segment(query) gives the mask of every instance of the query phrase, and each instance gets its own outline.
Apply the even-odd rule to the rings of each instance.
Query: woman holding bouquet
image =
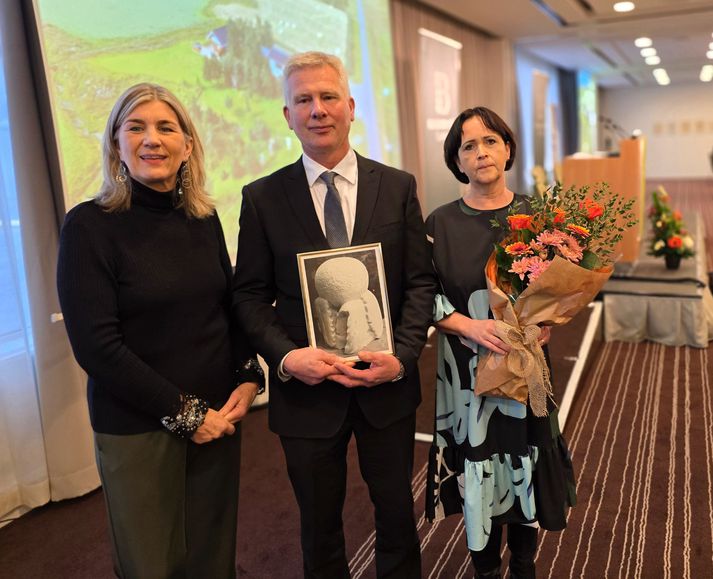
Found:
[[[529,406],[511,399],[474,395],[478,359],[491,351],[504,355],[510,348],[498,337],[489,307],[484,267],[495,245],[501,238],[503,229],[492,226],[493,219],[504,224],[509,213],[529,214],[529,198],[514,194],[506,185],[505,175],[515,160],[517,145],[512,130],[496,113],[482,106],[462,111],[451,128],[444,144],[445,162],[458,180],[469,185],[464,197],[436,209],[427,219],[428,234],[433,240],[433,263],[442,287],[435,300],[434,321],[439,330],[436,417],[436,435],[430,457],[427,517],[433,521],[454,513],[464,513],[467,541],[477,577],[501,577],[502,526],[507,526],[507,541],[510,551],[510,571],[513,578],[534,578],[538,526],[552,531],[565,528],[567,509],[575,503],[574,475],[567,447],[559,432],[556,411],[543,418],[536,417]],[[549,328],[542,328],[540,344],[548,342]]]

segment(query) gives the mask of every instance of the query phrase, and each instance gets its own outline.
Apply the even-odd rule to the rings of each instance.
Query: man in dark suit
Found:
[[[379,578],[420,578],[420,550],[414,518],[411,485],[416,408],[421,399],[417,363],[431,319],[435,285],[414,177],[358,155],[350,148],[349,131],[355,113],[344,67],[338,58],[318,52],[294,55],[284,67],[285,97],[284,116],[303,146],[302,159],[244,187],[240,222],[239,245],[234,287],[236,315],[255,347],[271,367],[269,415],[270,428],[280,436],[290,479],[300,508],[304,577],[331,579],[349,577],[342,524],[342,511],[345,497],[347,445],[353,434],[356,440],[361,473],[368,486],[374,509],[376,528],[376,565]],[[330,192],[322,174],[332,170],[347,237],[341,246],[381,242],[396,353],[361,351],[357,365],[350,365],[334,354],[308,345],[296,253],[329,249],[330,221],[324,214]]]

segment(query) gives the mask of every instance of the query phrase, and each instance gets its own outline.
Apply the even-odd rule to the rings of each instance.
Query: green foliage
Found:
[[[598,269],[602,267],[602,263],[598,256],[594,253],[588,250],[583,251],[583,256],[579,264],[579,265],[586,269],[593,270]]]

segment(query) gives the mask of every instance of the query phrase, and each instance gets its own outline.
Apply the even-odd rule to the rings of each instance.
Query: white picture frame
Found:
[[[298,265],[309,345],[337,355],[345,360],[354,361],[359,360],[357,353],[362,350],[394,354],[394,347],[381,243],[375,243],[335,249],[307,252],[297,254]]]

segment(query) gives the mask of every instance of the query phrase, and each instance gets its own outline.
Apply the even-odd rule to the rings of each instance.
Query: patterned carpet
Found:
[[[541,531],[537,565],[539,578],[569,579],[680,579],[710,577],[713,566],[713,393],[710,379],[713,365],[709,349],[673,348],[652,343],[634,344],[612,342],[601,347],[572,409],[565,433],[571,449],[578,479],[578,506],[571,511],[566,531],[559,533]],[[473,576],[460,517],[454,517],[432,525],[419,517],[425,579],[459,579]],[[354,552],[350,564],[354,579],[373,577],[373,533]],[[425,481],[425,463],[414,478],[414,493],[422,504]]]
[[[710,349],[674,348],[652,343],[628,344],[614,342],[604,346],[574,408],[566,430],[578,475],[579,505],[571,513],[568,529],[562,534],[543,533],[538,562],[541,577],[566,578],[594,577],[619,578],[687,578],[710,577],[713,564],[713,401],[710,378],[712,364]]]

